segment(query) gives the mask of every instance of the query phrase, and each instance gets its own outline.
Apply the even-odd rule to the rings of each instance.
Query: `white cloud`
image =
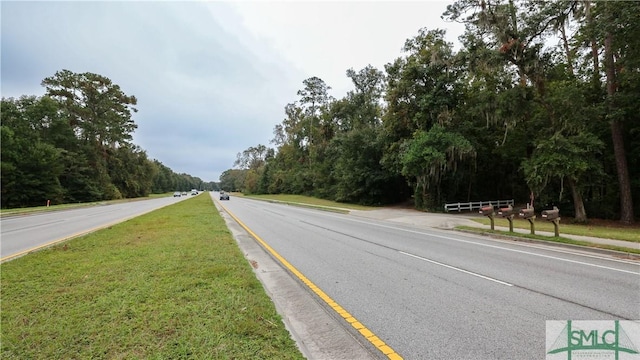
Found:
[[[138,112],[133,117],[139,127],[134,134],[134,142],[175,172],[192,174],[206,181],[217,181],[220,174],[233,166],[236,154],[258,144],[269,145],[274,126],[282,121],[286,104],[297,100],[297,92],[306,78],[318,76],[333,88],[331,94],[339,99],[353,88],[345,73],[350,67],[358,70],[369,64],[381,69],[400,55],[405,40],[416,35],[421,27],[442,28],[452,25],[439,20],[448,2],[364,2],[354,1],[332,2],[118,2],[21,2],[3,1],[1,16],[2,96],[43,95],[40,81],[65,68],[74,72],[94,72],[108,77],[127,94],[138,97]],[[453,43],[462,30],[461,24],[449,29],[449,38]]]
[[[242,19],[242,25],[261,41],[267,43],[300,70],[305,78],[317,76],[334,88],[333,96],[341,97],[352,88],[350,81],[345,74],[347,69],[352,68],[359,70],[370,64],[383,71],[385,65],[400,56],[405,40],[417,35],[419,29],[426,27],[430,29],[441,28],[448,29],[448,40],[455,43],[457,38],[464,30],[463,25],[445,22],[439,18],[451,2],[437,1],[370,1],[270,2],[238,2],[234,4]]]

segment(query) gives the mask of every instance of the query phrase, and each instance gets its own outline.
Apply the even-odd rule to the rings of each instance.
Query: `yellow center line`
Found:
[[[150,209],[138,214],[135,214],[121,219],[115,220],[109,223],[97,226],[93,228],[86,230],[81,231],[71,235],[42,244],[2,258],[0,258],[0,263],[4,262],[41,249],[52,246],[59,243],[94,232],[102,229],[107,228],[132,219],[150,212],[157,209]]]
[[[399,360],[403,359],[400,355],[361,323],[317,286],[312,282],[262,239],[224,206],[219,204],[225,211],[266,250],[279,261],[286,268],[305,284],[329,306],[363,336],[375,347],[390,359],[395,360]]]
[[[107,227],[112,226],[122,221],[115,221],[117,222],[110,223],[106,225],[103,225],[76,233],[62,238],[51,241],[35,247],[30,248],[14,254],[1,258],[0,261],[1,262],[18,257],[24,255],[28,253],[34,252],[43,248],[49,247],[54,245],[71,239],[77,237],[88,234]]]

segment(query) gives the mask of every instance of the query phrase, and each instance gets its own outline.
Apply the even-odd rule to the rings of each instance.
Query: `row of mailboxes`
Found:
[[[555,207],[551,210],[546,210],[542,211],[541,217],[545,219],[550,221],[559,218],[559,210]],[[518,212],[518,216],[525,219],[529,219],[534,218],[535,214],[534,208],[523,208]],[[509,217],[516,214],[516,212],[510,204],[508,207],[499,209],[497,215],[504,217]],[[485,216],[491,216],[494,214],[494,210],[493,206],[489,205],[481,208],[479,213]]]

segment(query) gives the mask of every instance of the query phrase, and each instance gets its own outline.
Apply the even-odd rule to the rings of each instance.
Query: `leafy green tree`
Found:
[[[416,146],[423,146],[423,134],[430,134],[432,127],[447,128],[458,118],[456,111],[462,99],[461,67],[453,51],[453,45],[444,40],[445,31],[439,29],[433,30],[421,29],[416,37],[406,40],[403,50],[406,56],[386,65],[387,77],[386,95],[387,109],[383,116],[383,124],[386,143],[384,149],[382,161],[384,168],[392,174],[403,175],[409,183],[413,184],[416,206],[422,208],[432,205],[441,198],[440,176],[435,182],[428,181],[426,174],[418,169],[409,159],[417,159],[419,150]],[[435,185],[436,196],[428,202],[426,190],[429,185]],[[411,155],[406,155],[407,144],[414,144],[408,147]]]
[[[109,176],[115,186],[123,197],[128,198],[143,197],[148,196],[152,189],[153,179],[157,170],[148,159],[145,152],[138,147],[133,145],[127,146],[120,146],[110,151]]]
[[[575,222],[587,222],[587,216],[582,195],[581,182],[584,176],[590,173],[602,174],[601,165],[593,155],[599,153],[603,147],[603,143],[591,133],[583,132],[567,137],[558,132],[548,139],[543,139],[539,141],[532,157],[523,162],[523,167],[526,178],[531,187],[542,190],[549,182],[551,178],[556,178],[567,182],[573,199],[575,212]]]
[[[446,130],[441,125],[435,125],[429,131],[417,130],[413,138],[406,141],[403,145],[404,150],[401,156],[402,162],[402,173],[414,184],[416,207],[424,209],[440,203],[440,184],[443,177],[446,173],[456,171],[459,161],[475,156],[475,151],[470,142],[460,135]],[[435,187],[435,197],[426,191]]]
[[[266,164],[268,158],[272,158],[274,155],[274,150],[266,147],[265,145],[259,144],[260,145],[250,147],[242,152],[237,154],[237,158],[234,165],[242,170],[246,170],[244,179],[245,183],[241,187],[244,192],[251,193],[266,192],[268,187],[264,185],[264,180],[260,180],[263,175]]]
[[[152,192],[157,194],[162,193],[179,190],[177,183],[176,174],[169,168],[163,164],[159,161],[154,159],[153,164],[156,170],[153,171],[154,174],[152,188]]]
[[[103,186],[95,175],[94,167],[92,167],[84,151],[75,152],[66,150],[62,150],[60,160],[62,162],[64,169],[59,177],[60,182],[64,190],[64,203],[74,203],[95,201],[105,198],[105,190]]]
[[[234,165],[242,169],[248,169],[257,170],[263,167],[265,164],[267,157],[273,156],[273,149],[268,149],[265,145],[259,144],[260,145],[250,147],[242,152],[237,154],[237,157]]]
[[[80,139],[89,142],[94,142],[102,149],[119,143],[123,144],[131,141],[133,131],[138,127],[131,118],[132,112],[138,111],[132,106],[137,104],[136,96],[128,96],[115,84],[109,79],[101,75],[87,72],[79,74],[67,70],[57,71],[54,76],[46,78],[41,83],[46,89],[47,95],[58,101],[68,116],[70,125]]]
[[[306,141],[309,146],[313,143],[317,135],[320,126],[321,112],[326,109],[331,100],[332,100],[328,92],[331,88],[321,79],[316,76],[303,80],[304,88],[298,91],[297,93],[300,98],[299,102],[304,111],[304,117],[303,126],[306,136]]]
[[[1,163],[2,207],[18,207],[45,204],[48,199],[54,203],[90,201],[145,196],[152,192],[213,188],[215,183],[206,184],[200,179],[187,174],[177,174],[156,160],[150,161],[142,149],[131,143],[132,134],[136,127],[131,116],[135,110],[136,98],[123,93],[118,86],[103,76],[91,73],[78,74],[63,69],[42,82],[48,93],[44,97],[23,96],[18,99],[2,99],[1,116],[2,156]]]
[[[423,29],[405,42],[402,56],[387,64],[385,74],[369,66],[359,71],[346,70],[356,89],[337,101],[326,95],[327,86],[318,78],[307,79],[297,101],[285,107],[286,119],[274,129],[276,153],[266,161],[258,182],[250,172],[243,172],[243,177],[260,191],[310,194],[342,201],[369,203],[385,202],[385,194],[404,194],[398,180],[413,187],[416,206],[422,208],[438,206],[444,201],[513,197],[517,202],[562,200],[565,187],[569,188],[577,221],[587,221],[587,210],[612,209],[620,201],[622,221],[633,219],[632,195],[640,188],[640,146],[640,94],[639,47],[638,3],[608,3],[574,0],[559,2],[544,2],[533,0],[458,0],[442,15],[449,20],[464,22],[468,31],[461,37],[462,49],[455,54],[453,45],[444,41],[444,31]],[[609,176],[615,172],[619,181],[617,187]]]
[[[542,143],[548,148],[550,137],[575,140],[576,131],[598,134],[585,118],[581,119],[576,114],[596,114],[599,106],[590,106],[583,101],[584,91],[580,85],[570,85],[578,91],[558,93],[558,89],[566,88],[567,81],[586,81],[596,85],[591,94],[587,96],[593,104],[602,103],[600,80],[600,52],[607,54],[605,42],[607,31],[602,20],[608,18],[605,24],[614,24],[612,28],[628,30],[630,21],[622,16],[613,20],[607,11],[614,8],[585,1],[550,2],[501,0],[476,2],[472,0],[460,0],[449,6],[444,16],[450,20],[461,21],[467,25],[466,48],[471,57],[470,70],[475,74],[487,74],[481,70],[487,69],[491,72],[502,66],[505,71],[512,69],[520,88],[530,93],[512,104],[520,104],[514,109],[512,122],[505,122],[504,145],[508,143],[507,134],[520,138],[527,144],[523,167],[530,170],[525,176],[530,184],[534,184],[539,176],[531,172],[530,164],[537,162],[548,153],[537,150]],[[574,208],[578,222],[587,220],[581,193],[587,186],[583,182],[588,179],[597,180],[599,173],[593,166],[589,176],[583,175],[577,166],[572,171],[568,184],[574,197]],[[624,157],[621,153],[623,138],[614,134],[620,131],[614,120],[612,126],[614,148],[618,149],[615,158],[618,169],[621,190],[628,182],[624,182]],[[550,36],[556,36],[561,39],[560,47],[544,50]],[[622,208],[629,208],[630,194],[622,190]],[[567,37],[567,31],[573,27],[579,30],[573,39]],[[592,68],[585,71],[584,64],[590,63],[578,61],[581,56],[593,64]],[[615,69],[604,61],[603,69]],[[609,110],[607,117],[622,112]],[[583,43],[589,52],[580,52]],[[564,148],[560,142],[555,142],[559,150]],[[613,73],[608,73],[608,79],[614,78]],[[596,160],[598,152],[590,155]],[[493,114],[500,114],[498,107]]]
[[[238,191],[242,190],[246,175],[247,170],[234,169],[230,169],[223,172],[220,177],[220,188],[225,191]]]
[[[385,77],[383,72],[369,65],[358,71],[349,68],[346,73],[354,85],[354,91],[349,91],[344,98],[331,103],[327,115],[334,124],[335,134],[326,147],[324,166],[329,180],[324,181],[325,197],[333,200],[372,205],[377,205],[402,200],[406,193],[397,189],[394,181],[398,179],[383,169],[381,162],[383,154],[382,99]]]
[[[83,173],[84,177],[88,182],[86,188],[95,190],[86,193],[98,196],[95,200],[119,198],[123,196],[120,190],[111,180],[109,170],[110,162],[114,160],[109,158],[110,154],[117,152],[116,148],[128,146],[132,138],[132,133],[137,127],[132,118],[132,112],[138,111],[132,106],[137,104],[136,96],[128,96],[121,90],[119,86],[104,76],[92,73],[74,73],[68,70],[57,71],[54,76],[46,78],[42,81],[42,85],[46,88],[47,96],[57,101],[61,110],[77,140],[77,149],[67,149],[74,152],[83,151],[89,166],[93,169],[90,173]],[[83,165],[76,169],[84,169]]]
[[[2,207],[15,207],[45,205],[49,199],[54,203],[59,203],[62,199],[63,190],[58,179],[63,169],[62,165],[58,160],[60,151],[52,145],[42,141],[38,130],[45,126],[44,122],[56,117],[56,108],[48,106],[47,99],[39,99],[35,97],[23,97],[17,100],[13,99],[2,99],[1,111],[2,115],[2,124],[0,128],[2,145],[1,176]]]
[[[606,76],[606,85],[608,110],[606,118],[610,125],[620,196],[620,218],[623,223],[634,223],[634,213],[632,192],[624,138],[624,127],[625,119],[632,117],[640,110],[637,101],[629,102],[624,100],[638,99],[637,92],[629,94],[628,90],[637,89],[637,82],[640,78],[637,74],[640,69],[640,53],[637,48],[640,44],[640,27],[637,16],[640,12],[640,4],[636,2],[622,2],[614,4],[606,2],[596,3],[595,13],[596,33],[600,35],[603,40],[604,50],[604,69]]]

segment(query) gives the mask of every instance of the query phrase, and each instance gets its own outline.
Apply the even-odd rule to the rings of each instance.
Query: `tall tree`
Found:
[[[352,81],[355,89],[348,92],[344,98],[332,103],[328,115],[336,127],[336,134],[328,145],[326,163],[331,179],[326,197],[339,201],[377,205],[401,200],[406,193],[399,191],[389,191],[394,185],[395,177],[384,170],[381,164],[383,146],[382,119],[382,96],[384,92],[385,80],[384,73],[369,65],[357,71],[350,69],[345,73]]]
[[[132,118],[132,113],[138,111],[133,107],[137,102],[135,96],[126,95],[119,86],[106,77],[92,73],[74,73],[68,70],[57,71],[54,76],[46,78],[41,83],[46,89],[47,95],[58,102],[63,115],[67,119],[70,127],[78,140],[79,146],[92,170],[87,176],[92,188],[97,189],[102,189],[100,199],[107,199],[118,198],[122,195],[109,176],[109,166],[111,149],[115,149],[119,146],[128,146],[132,138],[132,133],[137,127]]]
[[[138,110],[132,106],[137,104],[136,96],[128,96],[121,90],[119,86],[106,77],[89,72],[78,74],[67,70],[57,71],[54,76],[46,78],[41,83],[46,89],[47,95],[59,101],[63,109],[67,112],[70,124],[80,139],[87,141],[93,141],[103,148],[115,144],[129,142],[132,138],[132,133],[137,127],[130,114]]]
[[[404,150],[402,154],[402,173],[415,184],[415,193],[416,207],[424,209],[440,203],[440,183],[444,175],[449,172],[455,172],[460,161],[475,155],[475,151],[469,141],[460,135],[446,130],[441,125],[435,125],[429,131],[417,130],[412,139],[406,141],[403,145]],[[435,188],[435,197],[426,191],[430,188]]]
[[[256,170],[264,166],[267,158],[268,157],[273,155],[273,149],[269,149],[264,145],[260,144],[256,146],[252,146],[242,152],[237,154],[237,157],[235,163],[233,164],[241,169],[249,169]]]
[[[307,144],[312,144],[314,140],[315,134],[318,130],[320,118],[320,113],[324,110],[331,100],[328,90],[332,89],[321,79],[316,76],[303,80],[304,88],[298,91],[297,93],[300,98],[299,104],[304,108],[305,114],[305,122],[303,126],[306,128]]]
[[[42,140],[42,133],[57,116],[57,108],[50,103],[49,99],[32,96],[24,96],[19,99],[3,99],[1,104],[2,122],[0,129],[2,149],[2,156],[0,162],[0,171],[2,202],[2,207],[39,206],[45,205],[48,199],[57,204],[63,200],[63,189],[58,178],[63,171],[63,164],[59,161],[60,149]]]
[[[456,116],[455,112],[460,100],[460,69],[453,52],[453,45],[445,41],[445,32],[439,29],[433,30],[421,29],[416,37],[406,40],[403,50],[406,56],[398,59],[386,66],[387,76],[387,86],[385,96],[387,108],[383,118],[383,124],[386,142],[382,162],[386,170],[393,174],[406,176],[408,182],[415,183],[416,172],[408,170],[403,157],[403,144],[418,134],[427,133],[436,125],[449,127]],[[419,181],[422,190],[415,189],[417,205],[422,207],[426,196],[423,192],[427,185],[424,181]]]
[[[620,220],[624,223],[634,223],[634,213],[632,193],[624,139],[624,121],[631,115],[624,110],[638,111],[638,104],[632,104],[631,109],[624,101],[625,84],[621,78],[628,77],[620,73],[625,72],[637,73],[640,69],[637,49],[639,45],[640,27],[638,23],[638,14],[640,14],[640,6],[637,2],[617,3],[602,2],[596,4],[598,15],[596,20],[601,27],[601,33],[604,40],[604,66],[606,77],[606,84],[608,111],[607,119],[610,123],[620,195]],[[638,75],[630,75],[638,81]]]

